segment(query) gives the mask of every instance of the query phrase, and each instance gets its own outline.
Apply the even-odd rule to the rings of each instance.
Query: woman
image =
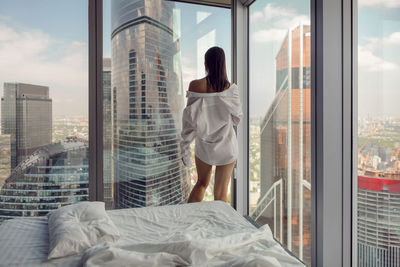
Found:
[[[211,176],[212,166],[216,165],[214,191],[214,200],[227,201],[227,192],[230,179],[238,154],[238,146],[234,126],[237,126],[242,116],[242,112],[237,84],[230,84],[227,78],[226,70],[225,55],[223,49],[216,47],[212,47],[205,53],[205,69],[207,74],[205,78],[192,81],[189,86],[187,106],[183,113],[183,121],[181,149],[182,155],[182,160],[185,165],[191,167],[191,161],[190,144],[195,138],[195,160],[198,176],[198,180],[191,193],[188,202],[198,202],[202,201],[206,189],[210,181]]]

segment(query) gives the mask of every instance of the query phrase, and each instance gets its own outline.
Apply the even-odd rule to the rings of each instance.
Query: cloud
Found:
[[[194,65],[190,62],[193,61],[189,58],[183,56],[181,57],[182,69],[182,76],[183,82],[182,80],[183,85],[183,89],[184,91],[188,90],[189,84],[192,80],[195,80],[197,75],[197,71],[196,69],[192,67],[190,67]]]
[[[282,41],[285,36],[287,32],[287,30],[281,29],[270,29],[268,30],[262,30],[254,32],[251,37],[254,42],[261,43],[265,43],[278,41]]]
[[[292,8],[276,6],[275,4],[269,2],[262,11],[257,11],[253,12],[250,16],[250,21],[253,22],[259,21],[270,22],[274,27],[281,28],[289,28],[298,25],[299,23],[308,24],[311,22],[308,16],[299,14],[297,10]]]
[[[295,16],[296,14],[296,10],[290,8],[284,7],[279,7],[272,3],[270,3],[266,5],[262,11],[257,11],[253,12],[250,16],[250,20],[255,21],[259,20],[263,20],[266,22],[272,19],[279,17],[288,17]]]
[[[397,70],[399,69],[399,65],[385,60],[384,59],[373,54],[373,51],[367,46],[359,46],[358,49],[358,65],[361,70],[361,71],[374,72],[388,71]]]
[[[263,19],[264,17],[263,12],[259,11],[257,11],[253,12],[250,16],[250,22],[255,22]]]
[[[383,42],[386,44],[393,45],[400,45],[400,32],[393,32],[393,33],[388,36],[389,37],[383,38]]]
[[[22,82],[48,86],[50,87],[50,94],[53,99],[65,99],[73,97],[76,103],[64,103],[64,105],[53,105],[53,113],[56,115],[61,113],[74,115],[87,114],[87,108],[88,76],[87,44],[80,42],[69,42],[57,40],[40,30],[16,27],[4,20],[0,20],[0,89],[4,82]]]
[[[257,11],[253,12],[250,16],[250,22],[261,22],[268,25],[268,29],[259,30],[253,33],[251,38],[256,42],[265,43],[283,40],[288,30],[301,24],[310,25],[310,18],[306,15],[299,14],[297,10],[291,8],[276,6],[275,4],[269,3],[264,7],[262,11]]]
[[[357,4],[361,7],[378,7],[391,8],[395,8],[400,7],[400,0],[359,0]]]

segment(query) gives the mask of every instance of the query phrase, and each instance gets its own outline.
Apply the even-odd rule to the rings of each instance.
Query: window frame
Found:
[[[356,207],[357,173],[354,167],[357,162],[356,154],[357,140],[357,39],[353,36],[357,36],[357,0],[311,0],[311,125],[311,161],[312,167],[311,176],[312,192],[311,196],[312,208],[312,266],[349,266],[357,264],[356,239],[357,220]],[[249,46],[249,6],[256,0],[231,0],[232,48],[232,80],[240,86],[244,115],[243,120],[238,128],[239,156],[233,182],[233,205],[242,215],[249,215],[249,157],[248,153],[249,143],[249,97],[249,70],[248,66]],[[102,41],[103,27],[102,0],[88,0],[89,10],[89,200],[103,201],[103,115],[102,82],[102,60],[103,52]],[[221,5],[218,1],[194,1],[187,0],[183,2],[227,7],[226,3]]]

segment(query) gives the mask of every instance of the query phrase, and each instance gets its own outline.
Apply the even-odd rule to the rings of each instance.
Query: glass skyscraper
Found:
[[[111,83],[113,94],[113,154],[115,186],[114,191],[117,208],[139,207],[157,205],[175,204],[185,201],[188,196],[190,188],[187,172],[181,161],[179,147],[181,126],[180,121],[184,104],[184,97],[181,84],[180,54],[179,41],[174,34],[174,3],[168,1],[154,0],[117,0],[112,2],[112,74]]]
[[[106,208],[113,208],[114,206],[113,190],[112,161],[112,109],[111,76],[111,58],[104,58],[103,61],[103,141],[104,139],[103,148],[103,169],[104,191],[104,201],[106,205]]]
[[[275,97],[268,111],[260,122],[260,183],[261,193],[256,207],[252,213],[252,217],[260,224],[268,223],[273,230],[275,237],[307,263],[311,263],[311,184],[311,117],[310,94],[311,82],[310,55],[311,43],[310,26],[300,25],[289,30],[287,35],[283,41],[275,59],[276,78],[275,89]]]
[[[37,150],[20,163],[11,173],[0,190],[0,222],[6,219],[14,218],[24,216],[43,216],[52,210],[62,206],[80,201],[88,200],[88,141],[75,138],[67,138],[65,141],[49,144]]]
[[[49,96],[49,88],[45,86],[20,83],[4,83],[4,92],[1,101],[1,120],[2,126],[1,128],[2,134],[7,134],[11,136],[11,168],[14,168],[34,151],[43,146],[50,144],[52,141],[52,101]]]

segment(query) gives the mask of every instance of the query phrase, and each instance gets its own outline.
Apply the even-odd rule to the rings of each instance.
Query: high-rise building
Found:
[[[43,216],[52,210],[62,206],[80,201],[88,200],[88,141],[69,137],[67,140],[47,145],[42,147],[27,157],[13,170],[3,186],[0,190],[0,222],[7,219],[25,216]]]
[[[383,177],[374,177],[376,174],[369,175],[367,171],[364,175],[358,175],[358,181],[357,204],[357,232],[358,254],[358,266],[370,266],[372,262],[374,266],[398,266],[400,263],[400,206],[400,189],[398,175],[396,179]]]
[[[115,193],[116,206],[120,208],[173,204],[179,203],[187,199],[190,188],[187,172],[181,161],[179,147],[181,125],[180,121],[184,104],[184,97],[181,84],[181,69],[177,68],[180,55],[179,40],[173,35],[174,13],[174,2],[155,0],[114,0],[112,4],[112,72],[111,83],[113,90],[113,150]]]
[[[275,97],[267,113],[260,123],[260,181],[261,193],[256,207],[252,214],[253,218],[261,224],[268,223],[279,241],[296,254],[307,263],[311,263],[311,193],[310,189],[311,177],[311,139],[310,94],[311,82],[310,55],[311,45],[310,26],[301,25],[289,30],[277,54],[275,63],[276,71]]]
[[[114,207],[113,186],[113,179],[112,172],[113,174],[112,155],[112,139],[113,141],[112,132],[112,109],[111,76],[111,58],[104,58],[103,61],[103,141],[103,170],[104,200],[106,207],[110,209]]]
[[[43,86],[20,83],[4,83],[4,89],[3,96],[1,100],[1,120],[2,126],[1,128],[2,134],[9,134],[11,137],[11,168],[14,168],[27,157],[36,150],[41,147],[52,143],[52,101],[49,96],[49,87]]]

